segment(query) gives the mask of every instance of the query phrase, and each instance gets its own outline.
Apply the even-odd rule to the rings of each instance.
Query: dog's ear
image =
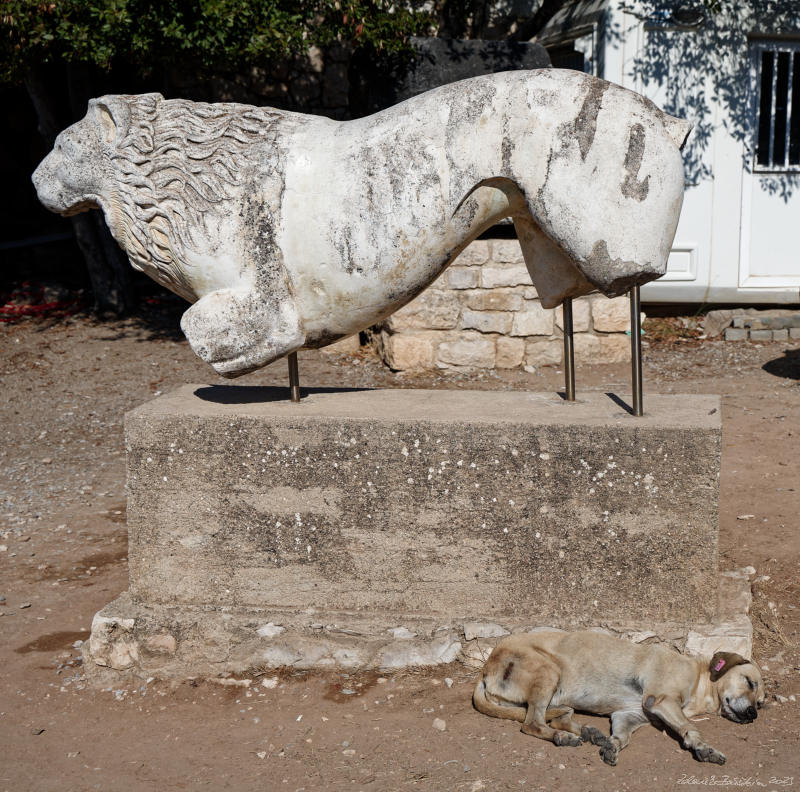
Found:
[[[726,673],[737,665],[748,664],[750,661],[736,653],[726,652],[716,652],[712,658],[709,667],[711,682],[715,682]]]

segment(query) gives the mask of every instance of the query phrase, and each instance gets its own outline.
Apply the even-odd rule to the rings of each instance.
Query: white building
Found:
[[[687,118],[697,124],[686,149],[687,190],[666,276],[642,288],[642,299],[651,302],[740,303],[800,303],[800,3],[795,0],[739,0],[725,3],[714,13],[699,2],[656,2],[652,0],[584,0],[567,4],[535,39],[547,47],[555,66],[577,68],[638,91],[672,114]]]

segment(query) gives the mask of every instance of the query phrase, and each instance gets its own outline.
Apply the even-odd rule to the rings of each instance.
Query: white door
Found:
[[[739,276],[739,287],[776,288],[800,286],[800,42],[781,40],[759,40],[751,42],[750,81],[751,93],[749,143],[743,178],[741,250]]]

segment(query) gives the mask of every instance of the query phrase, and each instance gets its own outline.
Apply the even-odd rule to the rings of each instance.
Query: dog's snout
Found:
[[[755,706],[750,706],[746,711],[746,716],[751,720],[755,720],[757,717],[757,710]]]

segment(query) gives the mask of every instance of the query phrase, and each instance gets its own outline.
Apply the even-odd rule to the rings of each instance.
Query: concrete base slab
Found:
[[[290,667],[298,669],[331,668],[390,671],[399,668],[442,665],[457,661],[474,668],[481,667],[504,634],[560,628],[556,625],[534,624],[518,619],[503,619],[499,622],[441,622],[416,618],[392,622],[386,613],[360,618],[350,614],[326,614],[324,623],[318,613],[240,612],[223,609],[137,605],[126,591],[94,617],[90,640],[84,644],[85,667],[90,681],[99,686],[116,685],[139,678],[182,679],[189,677],[249,676],[269,668]],[[721,575],[722,590],[734,595],[714,622],[686,626],[678,622],[662,623],[596,624],[594,628],[638,643],[667,643],[688,654],[711,657],[716,651],[732,651],[750,658],[752,649],[752,629],[748,615],[751,571],[747,569]]]
[[[274,665],[382,668],[450,662],[469,642],[540,624],[566,628],[607,625],[681,640],[694,625],[719,622],[717,556],[717,502],[721,430],[719,400],[712,396],[648,396],[646,416],[634,419],[616,397],[590,392],[572,405],[554,395],[516,392],[416,391],[314,391],[298,405],[287,402],[284,389],[188,386],[130,412],[126,418],[130,591],[98,614],[87,651],[94,664],[150,675],[195,675]]]

